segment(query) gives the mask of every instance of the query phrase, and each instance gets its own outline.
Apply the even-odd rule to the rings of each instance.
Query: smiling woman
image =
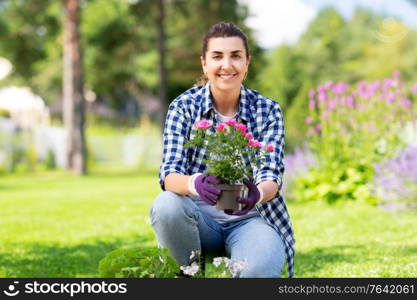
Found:
[[[293,276],[294,237],[292,227],[284,200],[280,193],[283,171],[284,124],[280,107],[277,102],[243,86],[251,59],[246,35],[234,24],[221,22],[212,26],[203,38],[202,54],[200,58],[205,77],[199,85],[188,90],[173,100],[167,113],[163,137],[164,141],[163,158],[159,176],[159,182],[163,192],[158,195],[151,209],[151,222],[160,247],[169,249],[171,254],[178,264],[184,266],[195,265],[196,256],[189,257],[193,251],[208,256],[230,255],[233,261],[246,261],[245,268],[235,276],[240,277],[279,277],[286,259],[288,266],[288,275]],[[210,154],[207,147],[186,147],[188,141],[192,140],[198,130],[194,125],[205,119],[208,125],[207,131],[213,131],[225,124],[239,124],[245,128],[245,133],[250,135],[250,142],[262,145],[269,145],[274,150],[266,154],[265,163],[250,169],[251,180],[245,179],[244,182],[248,188],[248,194],[235,199],[242,204],[240,210],[217,210],[216,204],[222,192],[213,184],[222,183],[220,179],[208,174],[207,158]],[[245,157],[245,166],[250,166],[249,158]]]

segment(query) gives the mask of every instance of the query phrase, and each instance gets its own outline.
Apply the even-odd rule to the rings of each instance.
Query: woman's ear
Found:
[[[206,69],[205,60],[203,56],[200,56],[201,65],[203,70],[203,73],[206,73]]]
[[[250,55],[247,59],[246,65],[249,66],[251,60],[251,56]]]

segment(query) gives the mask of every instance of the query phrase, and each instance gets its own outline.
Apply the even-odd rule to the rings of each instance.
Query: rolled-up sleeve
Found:
[[[189,134],[189,122],[187,115],[179,102],[174,100],[169,107],[165,122],[163,137],[163,153],[162,162],[159,175],[159,183],[162,190],[165,190],[164,181],[166,176],[171,173],[177,173],[186,175],[186,157],[184,145],[187,142]]]
[[[274,151],[266,154],[265,159],[266,157],[265,163],[257,171],[255,175],[255,183],[257,184],[266,180],[271,180],[277,182],[280,191],[281,190],[282,184],[282,177],[285,169],[283,161],[284,155],[284,143],[285,133],[283,117],[279,104],[276,102],[268,114],[260,138],[261,143],[265,144],[272,144],[274,147]]]

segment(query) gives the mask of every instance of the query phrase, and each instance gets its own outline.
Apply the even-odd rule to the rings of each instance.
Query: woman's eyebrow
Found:
[[[223,54],[223,52],[221,51],[211,51],[212,54]],[[235,51],[231,51],[231,53],[235,53],[244,52],[241,50],[233,50]]]

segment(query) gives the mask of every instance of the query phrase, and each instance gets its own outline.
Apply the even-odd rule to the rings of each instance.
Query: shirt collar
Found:
[[[251,112],[251,103],[253,100],[253,96],[250,92],[250,90],[241,85],[240,97],[239,106],[236,118],[240,118],[248,123],[250,120],[252,115]],[[211,110],[214,110],[210,89],[210,84],[208,81],[201,91],[201,95],[203,96],[202,107],[202,116],[206,116]]]

